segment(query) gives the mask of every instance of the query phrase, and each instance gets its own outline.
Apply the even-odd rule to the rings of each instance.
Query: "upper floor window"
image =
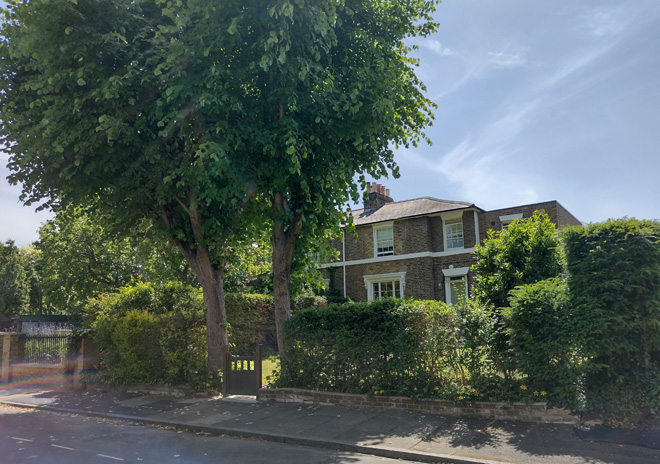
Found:
[[[374,227],[374,249],[376,257],[389,256],[394,254],[394,245],[393,228],[392,224],[384,226]]]
[[[447,249],[458,248],[464,248],[464,243],[463,226],[462,219],[455,219],[445,222],[446,246]]]
[[[513,214],[502,216],[499,217],[500,221],[502,225],[502,229],[506,229],[513,221],[517,219],[521,219],[524,215],[521,213],[516,213],[518,214]]]

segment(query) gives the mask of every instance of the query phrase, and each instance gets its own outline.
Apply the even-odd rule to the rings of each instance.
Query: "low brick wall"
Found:
[[[322,405],[337,405],[356,408],[365,407],[399,409],[420,412],[427,412],[458,417],[521,421],[543,423],[565,423],[574,424],[578,422],[578,418],[565,409],[555,408],[549,408],[546,403],[514,403],[478,402],[468,405],[464,405],[446,400],[421,399],[417,401],[407,397],[383,396],[372,396],[355,394],[324,392],[290,388],[275,389],[265,388],[258,391],[257,400],[263,402],[304,403]]]

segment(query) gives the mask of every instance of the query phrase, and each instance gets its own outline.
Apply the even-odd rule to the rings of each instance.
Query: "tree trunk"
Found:
[[[291,313],[290,308],[291,301],[290,294],[290,288],[292,267],[297,235],[300,229],[299,221],[291,225],[280,222],[275,222],[271,239],[273,250],[272,264],[273,268],[273,283],[274,305],[277,340],[278,348],[281,362],[284,362],[285,355],[283,329],[285,321],[289,318]]]
[[[212,376],[215,386],[219,388],[221,377],[226,379],[227,369],[226,361],[229,348],[224,288],[224,270],[213,267],[207,247],[199,244],[196,250],[187,249],[179,244],[180,250],[201,284],[203,292],[203,298],[206,310],[207,355],[207,369]]]

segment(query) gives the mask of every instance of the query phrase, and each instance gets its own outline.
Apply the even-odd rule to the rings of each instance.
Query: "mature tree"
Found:
[[[43,224],[39,231],[40,238],[36,245],[40,253],[37,260],[45,302],[59,313],[76,314],[88,299],[101,293],[117,291],[120,287],[138,282],[153,282],[162,283],[175,280],[188,284],[195,284],[194,277],[178,251],[172,249],[167,240],[146,221],[136,224],[132,227],[129,235],[117,233],[111,220],[89,206],[87,207],[72,205],[58,210],[55,218]]]
[[[239,78],[234,92],[242,94],[240,111],[234,112],[234,119],[242,129],[242,144],[235,147],[239,157],[249,163],[241,169],[253,173],[257,190],[267,203],[266,213],[271,225],[273,284],[279,348],[282,352],[282,323],[290,314],[290,286],[294,263],[310,252],[310,245],[320,242],[327,227],[336,227],[346,219],[341,210],[351,196],[355,201],[364,182],[364,173],[377,178],[392,171],[397,175],[391,147],[417,143],[425,126],[430,122],[432,105],[422,94],[423,87],[414,73],[415,61],[408,56],[410,49],[402,42],[406,37],[426,35],[436,28],[430,17],[435,7],[435,0],[406,0],[387,2],[370,0],[320,1],[286,1],[257,2],[239,9],[232,18],[228,32],[245,46],[235,49],[234,77]],[[355,184],[356,173],[362,182]]]
[[[8,315],[25,314],[29,312],[30,304],[30,290],[29,279],[24,266],[24,260],[21,256],[21,251],[12,240],[8,240],[5,244],[0,244],[0,313]]]
[[[220,368],[227,348],[223,286],[226,263],[235,256],[236,243],[251,244],[255,227],[270,224],[273,253],[274,292],[280,347],[283,320],[289,315],[289,286],[295,254],[307,251],[296,246],[302,233],[316,238],[330,224],[337,225],[349,194],[356,200],[360,186],[354,182],[355,174],[383,175],[394,168],[392,146],[417,142],[430,118],[432,103],[423,96],[404,38],[425,35],[436,28],[430,17],[437,0],[404,0],[393,2],[370,0],[275,0],[263,1],[195,0],[171,2],[156,0],[34,0],[11,4],[2,29],[1,87],[2,137],[10,154],[11,181],[23,183],[26,204],[81,203],[93,197],[128,225],[148,216],[163,229],[185,258],[202,284],[207,311],[210,369]]]

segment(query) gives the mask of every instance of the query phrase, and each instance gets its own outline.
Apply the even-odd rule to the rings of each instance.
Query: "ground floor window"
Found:
[[[403,298],[404,294],[405,280],[405,272],[394,272],[396,273],[381,274],[364,276],[365,284],[367,291],[368,301],[391,297],[398,298]]]
[[[401,298],[401,289],[400,282],[397,280],[394,281],[376,282],[373,283],[373,291],[374,299],[389,298],[387,297]]]

